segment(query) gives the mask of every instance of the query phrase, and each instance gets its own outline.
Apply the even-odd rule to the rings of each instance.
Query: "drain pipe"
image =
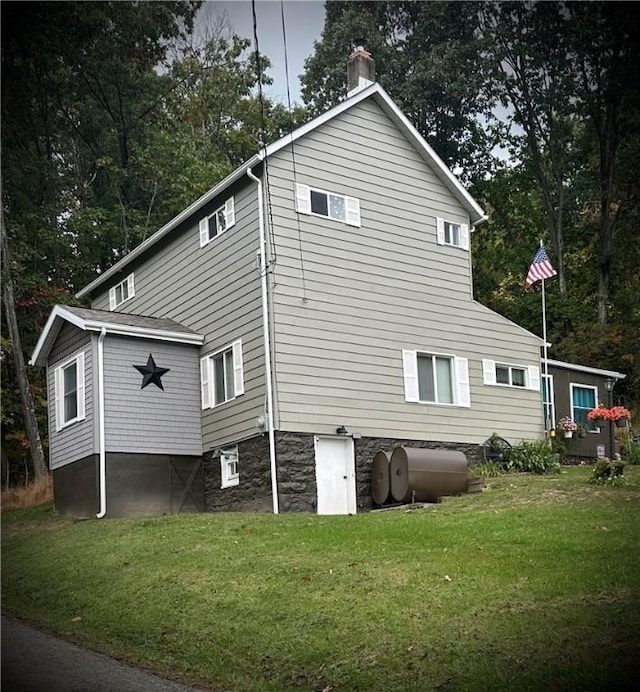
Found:
[[[99,449],[99,469],[100,511],[95,517],[99,519],[104,517],[107,511],[106,502],[106,462],[105,439],[105,411],[104,382],[104,347],[103,345],[106,334],[106,328],[103,327],[98,338],[97,355],[98,403]]]
[[[279,508],[276,467],[275,438],[274,434],[272,376],[269,322],[266,253],[266,244],[263,203],[263,189],[262,182],[248,167],[247,172],[248,177],[257,183],[258,188],[258,202],[260,249],[260,267],[262,302],[263,332],[265,359],[265,378],[267,401],[267,415],[271,477],[273,505],[273,514],[279,514]]]

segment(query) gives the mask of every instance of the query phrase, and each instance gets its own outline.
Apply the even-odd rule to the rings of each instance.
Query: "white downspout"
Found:
[[[99,477],[100,499],[100,510],[96,517],[101,520],[106,514],[106,462],[105,439],[104,370],[104,355],[103,344],[106,334],[106,328],[103,327],[98,338],[97,355],[98,402],[99,447]]]
[[[278,515],[279,511],[278,491],[277,486],[275,441],[274,428],[271,353],[269,323],[266,253],[266,242],[264,222],[263,199],[263,189],[261,180],[253,174],[252,170],[248,167],[247,172],[248,177],[256,182],[258,187],[258,200],[260,251],[260,268],[262,303],[263,332],[265,359],[265,377],[267,401],[267,414],[266,418],[268,426],[269,448],[273,505],[273,513]]]

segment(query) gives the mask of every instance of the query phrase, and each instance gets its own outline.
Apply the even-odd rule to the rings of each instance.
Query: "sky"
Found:
[[[266,0],[256,0],[255,4],[259,51],[270,59],[272,66],[268,73],[273,79],[273,84],[264,88],[264,95],[287,106],[287,83],[285,67],[285,46],[282,27],[282,7],[284,11],[286,35],[286,59],[288,64],[289,88],[292,105],[296,102],[301,103],[299,76],[303,73],[305,59],[313,53],[313,41],[319,39],[324,25],[324,2],[315,0]],[[251,40],[253,46],[253,22],[251,0],[206,0],[198,16],[196,30],[216,27],[216,22],[225,19],[234,33]]]

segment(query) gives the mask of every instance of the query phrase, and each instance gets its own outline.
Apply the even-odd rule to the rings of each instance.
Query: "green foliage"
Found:
[[[593,483],[614,485],[623,483],[624,469],[625,465],[623,461],[615,460],[611,460],[604,458],[597,461],[593,469],[590,481]]]
[[[531,442],[523,441],[511,448],[507,461],[505,465],[506,469],[521,472],[541,474],[559,471],[559,461],[558,456],[549,446],[546,441]]]
[[[640,465],[640,437],[635,439],[630,435],[621,440],[621,454],[622,460],[629,464]]]
[[[503,475],[504,471],[500,464],[495,461],[486,461],[482,463],[469,465],[469,477],[478,477],[482,476],[487,477],[497,477]]]

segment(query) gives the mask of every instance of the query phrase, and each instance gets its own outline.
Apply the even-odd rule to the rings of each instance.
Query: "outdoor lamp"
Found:
[[[608,395],[608,400],[607,404],[610,409],[613,405],[613,397],[612,393],[616,382],[616,378],[609,377],[605,379],[604,385]],[[610,418],[608,422],[609,426],[609,458],[612,462],[614,460],[615,452],[614,431],[613,422]]]

